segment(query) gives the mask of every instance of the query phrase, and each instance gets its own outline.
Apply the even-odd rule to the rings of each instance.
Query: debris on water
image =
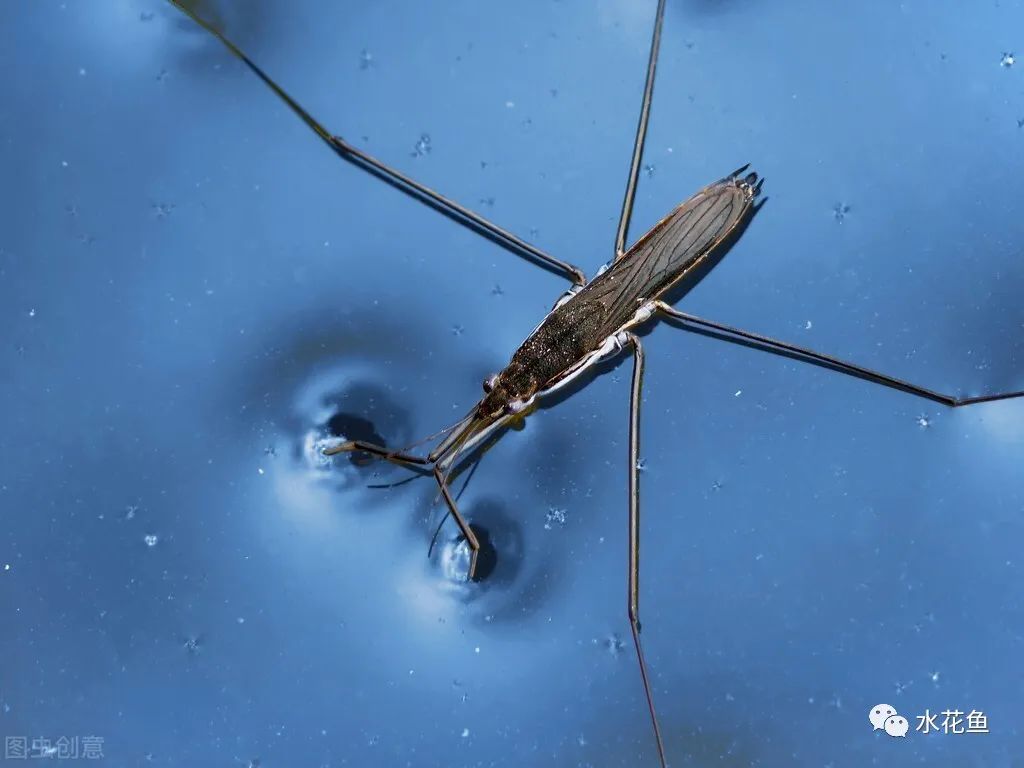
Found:
[[[618,657],[624,650],[624,643],[616,632],[600,640],[593,638],[592,643],[596,645],[599,644],[613,657]]]
[[[460,336],[464,332],[464,328],[461,324],[456,324],[452,326],[451,331],[454,336]]]
[[[722,489],[723,483],[719,480],[715,480],[711,487],[713,491],[717,491]]]
[[[509,109],[511,109],[515,107],[515,102],[510,100],[509,100],[505,102],[505,107]]]
[[[197,635],[198,636],[190,636],[186,637],[182,645],[183,648],[191,655],[196,655],[200,653],[202,644],[202,637]]]
[[[495,203],[495,197],[488,197],[486,198],[480,198],[479,200],[480,204],[485,205],[489,207],[493,207]]]
[[[585,747],[588,742],[583,734],[579,734],[576,739],[577,743],[581,747]]]
[[[156,76],[156,80],[160,82],[164,81],[168,75],[168,71],[165,69],[161,69],[159,73]]]
[[[144,536],[144,541],[147,546],[151,548],[156,546],[158,542],[158,536],[154,534],[148,534]]]
[[[422,133],[419,139],[414,146],[414,150],[411,154],[412,157],[421,157],[430,153],[431,149],[431,139],[428,133]]]
[[[1008,68],[1013,66],[1015,62],[1015,54],[1012,52],[1003,52],[1000,62],[1000,65],[1005,68]]]
[[[922,414],[918,416],[916,421],[919,427],[923,429],[929,428],[932,424],[931,420],[926,414]]]
[[[655,172],[656,168],[653,164],[646,164],[643,168],[644,172],[646,173],[649,178],[653,176]]]
[[[491,295],[500,296],[504,295],[504,291],[500,284],[495,284],[491,291]]]
[[[367,50],[363,49],[360,54],[360,70],[366,70],[372,66],[373,61],[373,57],[371,53]]]
[[[264,455],[272,457],[276,457],[277,454],[276,447],[271,445],[264,448]]]
[[[836,221],[842,223],[846,215],[851,211],[851,207],[844,203],[836,203],[833,209],[833,214]]]
[[[152,20],[156,15],[152,12],[141,12],[139,17],[141,22],[148,22]]]
[[[154,211],[157,218],[167,218],[176,206],[174,203],[153,203],[151,206]]]
[[[561,525],[565,525],[566,521],[566,514],[567,510],[550,506],[546,514],[546,522],[544,526],[545,530],[551,530],[554,523]]]
[[[643,472],[647,470],[647,464],[645,458],[639,458],[636,464],[636,468],[638,472]]]
[[[122,519],[126,521],[131,520],[134,518],[139,508],[137,505],[128,505],[125,509]]]
[[[1017,124],[1018,129],[1024,129],[1024,118],[1020,118],[1016,120]]]

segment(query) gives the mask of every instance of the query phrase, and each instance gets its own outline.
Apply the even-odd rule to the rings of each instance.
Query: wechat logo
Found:
[[[872,708],[869,713],[869,720],[875,730],[883,730],[892,737],[904,737],[908,734],[909,726],[907,719],[898,714],[891,705],[879,704]]]

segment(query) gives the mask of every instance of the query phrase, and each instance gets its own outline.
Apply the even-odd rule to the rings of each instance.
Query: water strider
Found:
[[[399,464],[429,469],[471,553],[467,576],[474,577],[480,543],[457,506],[447,483],[459,460],[511,422],[525,417],[543,398],[564,387],[600,362],[630,349],[633,356],[628,449],[628,589],[627,612],[661,765],[667,764],[640,639],[639,604],[639,411],[644,361],[642,345],[633,328],[661,318],[681,328],[798,359],[910,393],[951,407],[1020,396],[1022,391],[961,398],[936,392],[831,356],[678,311],[660,298],[684,277],[696,277],[696,268],[737,235],[751,216],[763,181],[745,166],[684,201],[627,250],[625,243],[640,170],[651,104],[665,2],[661,0],[657,7],[639,120],[615,245],[615,259],[588,282],[579,268],[551,256],[464,207],[373,158],[327,130],[216,29],[174,0],[175,4],[229,48],[342,158],[355,164],[517,254],[566,275],[573,285],[514,353],[505,369],[485,379],[483,395],[462,420],[438,433],[446,435],[426,456],[362,441],[345,441],[326,450],[329,455],[360,450]]]

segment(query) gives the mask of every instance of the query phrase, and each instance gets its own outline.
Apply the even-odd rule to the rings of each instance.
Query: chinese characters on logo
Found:
[[[100,759],[104,758],[103,747],[104,737],[94,736],[76,736],[70,737],[62,736],[56,739],[43,737],[5,736],[4,759],[54,758],[61,759]]]
[[[966,713],[957,709],[947,709],[933,715],[927,708],[924,714],[916,716],[917,724],[913,730],[926,734],[940,731],[945,734],[989,733],[987,716],[977,709]],[[909,721],[897,713],[893,706],[885,704],[878,704],[869,711],[869,720],[875,730],[883,730],[892,737],[905,737],[909,730]]]

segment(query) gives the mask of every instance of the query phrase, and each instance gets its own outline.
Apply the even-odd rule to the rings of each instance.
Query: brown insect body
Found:
[[[651,314],[643,307],[667,291],[721,243],[744,219],[760,189],[756,172],[740,178],[744,168],[705,188],[684,202],[659,222],[632,247],[584,286],[568,296],[552,310],[515,352],[506,368],[485,383],[486,394],[479,406],[480,415],[494,417],[520,410],[536,395],[564,380],[609,339],[625,329],[642,321]]]

